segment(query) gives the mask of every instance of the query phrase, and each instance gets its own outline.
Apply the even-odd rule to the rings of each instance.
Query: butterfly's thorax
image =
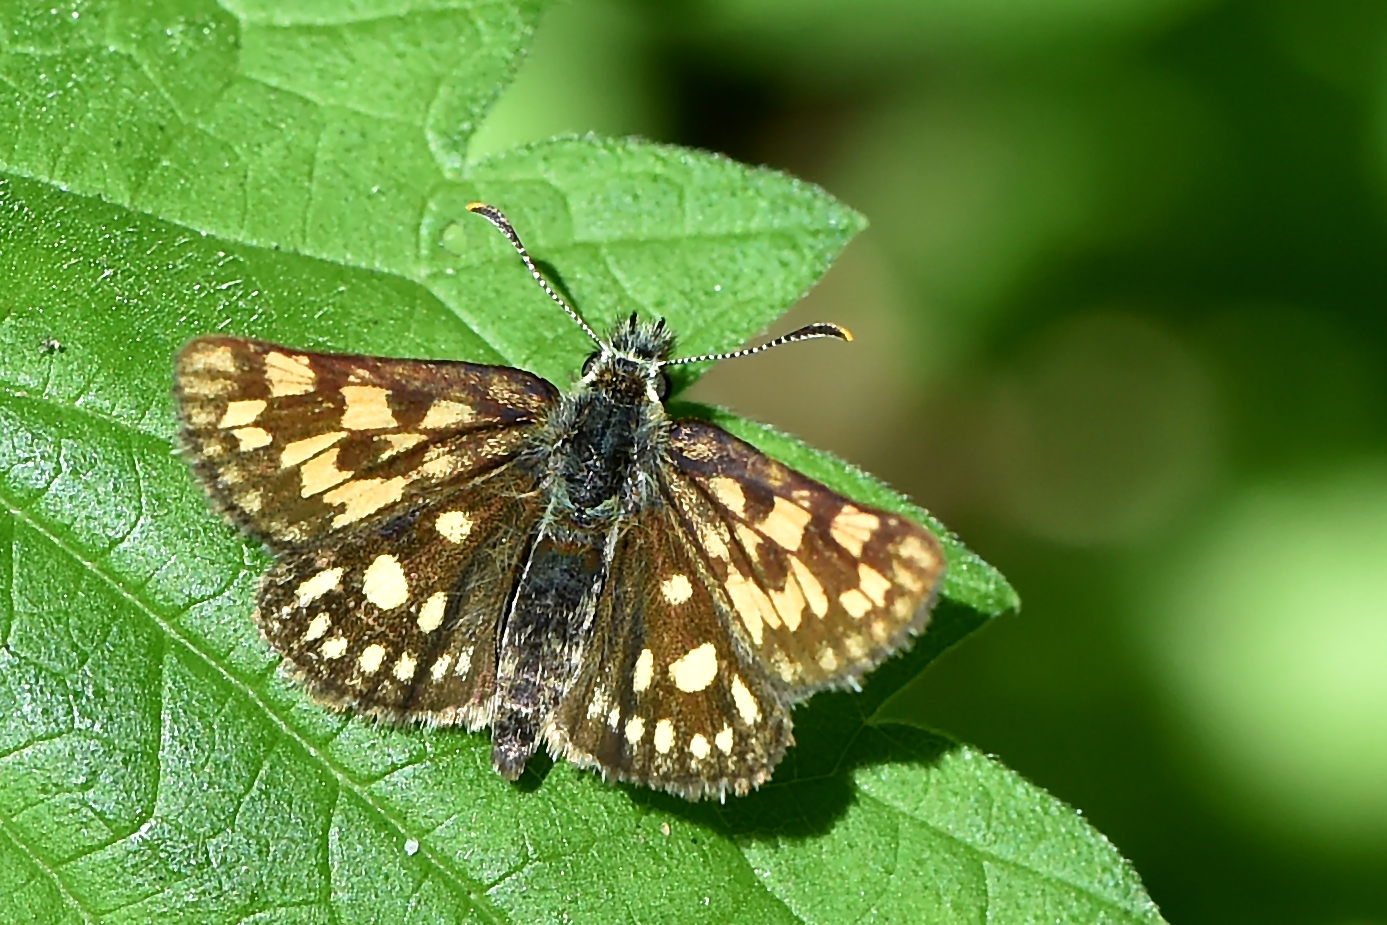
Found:
[[[661,457],[667,421],[662,405],[649,394],[643,376],[619,368],[599,372],[560,402],[543,435],[546,470],[544,483],[550,495],[550,515],[557,521],[566,521],[576,528],[607,529],[623,514],[629,515],[650,501],[645,476]]]

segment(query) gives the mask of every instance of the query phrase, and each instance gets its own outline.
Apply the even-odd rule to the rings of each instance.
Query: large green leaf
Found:
[[[1077,814],[965,745],[875,719],[887,698],[959,637],[1017,602],[1003,578],[949,537],[951,576],[935,625],[913,651],[878,670],[862,693],[822,695],[796,713],[798,745],[762,792],[721,805],[692,805],[559,766],[510,786],[491,772],[486,737],[449,730],[390,730],[321,710],[281,678],[248,616],[266,556],[211,514],[172,445],[169,358],[186,337],[223,329],[313,347],[516,362],[564,383],[588,346],[529,282],[502,240],[461,206],[476,197],[502,204],[587,315],[602,324],[632,310],[671,317],[691,351],[734,345],[796,300],[862,223],[816,188],[710,156],[637,142],[561,139],[468,165],[465,139],[510,72],[536,16],[527,3],[212,3],[5,4],[0,37],[0,567],[0,896],[0,922],[844,921],[1160,921],[1133,872]],[[778,434],[701,409],[776,454],[855,497],[925,516],[860,472]]]

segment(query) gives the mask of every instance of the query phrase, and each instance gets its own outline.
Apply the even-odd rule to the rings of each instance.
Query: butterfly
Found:
[[[766,781],[793,741],[791,707],[823,688],[855,688],[863,675],[923,630],[946,564],[938,540],[913,520],[847,499],[708,422],[672,419],[665,409],[671,365],[742,356],[801,339],[851,336],[834,324],[811,325],[757,347],[716,355],[672,359],[675,338],[664,322],[623,321],[604,340],[548,285],[502,212],[478,202],[468,208],[504,232],[540,286],[596,343],[578,381],[566,392],[522,369],[469,363],[316,353],[246,338],[207,335],[188,342],[176,359],[175,388],[186,456],[215,503],[277,558],[259,588],[255,618],[263,635],[317,702],[385,720],[491,729],[493,765],[505,779],[516,780],[539,747],[584,768],[693,799],[745,794]]]

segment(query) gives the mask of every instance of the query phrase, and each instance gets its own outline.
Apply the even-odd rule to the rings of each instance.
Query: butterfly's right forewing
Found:
[[[518,453],[538,421],[557,398],[557,391],[542,379],[519,369],[446,361],[433,362],[307,352],[244,338],[212,336],[194,339],[178,354],[175,383],[185,447],[206,487],[236,521],[276,551],[307,547],[323,538],[408,509],[429,493],[466,483],[505,464]]]

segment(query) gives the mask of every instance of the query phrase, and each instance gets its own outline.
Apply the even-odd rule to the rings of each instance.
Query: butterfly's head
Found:
[[[583,366],[584,381],[599,384],[608,390],[633,394],[644,393],[652,401],[663,401],[670,392],[670,381],[662,368],[673,350],[674,336],[663,319],[653,323],[641,323],[634,312],[628,319],[618,324],[601,348],[589,355]]]

